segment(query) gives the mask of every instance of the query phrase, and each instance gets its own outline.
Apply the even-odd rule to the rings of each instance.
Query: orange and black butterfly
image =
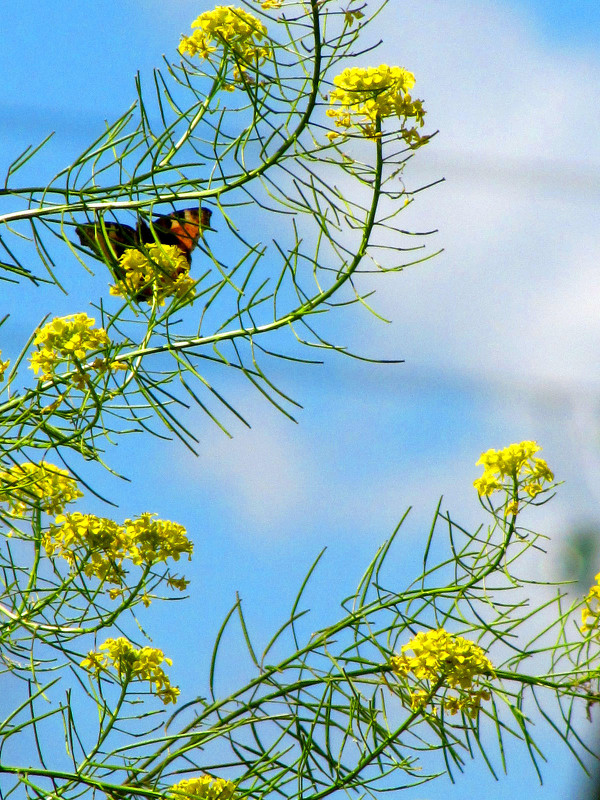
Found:
[[[176,246],[190,265],[191,261],[191,254],[204,230],[209,229],[212,211],[206,208],[186,208],[167,215],[156,216],[150,225],[140,218],[136,227],[116,222],[80,225],[76,226],[76,231],[82,245],[90,249],[94,257],[109,263],[117,280],[123,280],[126,274],[117,260],[130,248],[141,249],[157,243]],[[148,300],[152,298],[152,286],[146,286],[136,293],[135,300]]]

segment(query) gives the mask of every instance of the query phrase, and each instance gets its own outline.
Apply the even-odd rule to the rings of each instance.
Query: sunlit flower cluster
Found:
[[[172,786],[169,791],[169,797],[174,797],[178,800],[185,800],[186,797],[197,798],[201,798],[201,800],[229,800],[234,796],[235,786],[233,782],[220,778],[215,778],[209,775],[204,775],[198,778],[185,779]]]
[[[190,265],[186,257],[177,246],[171,245],[154,244],[147,247],[147,251],[131,248],[127,249],[119,259],[120,267],[124,274],[123,278],[110,288],[110,294],[125,297],[140,297],[151,302],[154,297],[163,305],[166,297],[175,296],[180,297],[186,294],[194,295],[194,281],[189,276]]]
[[[535,441],[521,441],[498,451],[491,449],[483,453],[476,463],[484,468],[482,477],[474,481],[474,485],[481,497],[487,497],[497,491],[504,490],[512,498],[506,509],[506,513],[518,513],[519,490],[523,491],[528,498],[534,498],[544,490],[543,483],[554,481],[554,475],[544,460],[534,455],[542,449]]]
[[[186,530],[181,524],[153,518],[157,515],[145,512],[136,520],[126,519],[123,528],[127,542],[128,556],[134,564],[141,565],[165,562],[169,557],[177,562],[182,554],[187,554],[189,559],[193,551],[193,543],[187,538]]]
[[[121,565],[127,554],[126,543],[122,527],[112,520],[78,512],[66,514],[59,514],[42,539],[42,543],[48,556],[58,556],[64,559],[73,567],[77,562],[77,558],[86,555],[84,570],[86,577],[94,576],[105,582],[120,584],[124,573]]]
[[[57,368],[62,365],[73,372],[70,378],[74,386],[81,389],[85,388],[88,382],[87,373],[82,370],[82,363],[89,353],[110,347],[110,340],[104,328],[93,328],[95,320],[83,312],[73,315],[56,318],[39,330],[34,339],[34,345],[38,348],[30,357],[30,366],[36,375],[41,372],[41,377],[47,381],[57,375]],[[89,367],[99,372],[127,368],[116,362],[108,362],[103,358],[97,358]]]
[[[587,634],[588,632],[595,631],[596,635],[600,635],[600,572],[595,577],[596,583],[590,589],[585,598],[585,606],[582,610],[582,623],[580,629],[582,633]]]
[[[437,691],[448,688],[457,690],[457,695],[444,695],[443,708],[452,715],[462,711],[472,718],[476,717],[482,700],[490,700],[490,693],[478,683],[482,677],[493,677],[495,673],[492,665],[482,649],[471,641],[460,636],[448,633],[443,627],[438,629],[419,633],[408,643],[402,647],[402,654],[391,657],[391,665],[395,674],[401,678],[408,678],[410,674],[419,681],[427,682],[428,686],[411,692],[410,699],[412,710],[424,709],[430,703],[435,714],[434,697]],[[409,650],[415,654],[411,656],[404,655]]]
[[[0,381],[1,383],[4,379],[4,375],[10,364],[10,360],[2,361],[0,358]],[[0,357],[1,355],[1,350],[0,352]]]
[[[340,107],[327,109],[327,115],[334,120],[336,126],[344,132],[353,127],[358,128],[365,137],[377,138],[377,126],[385,117],[396,116],[402,121],[401,136],[414,148],[428,140],[419,134],[415,126],[409,128],[405,127],[407,120],[413,119],[417,126],[423,127],[425,113],[421,100],[413,100],[408,92],[414,85],[415,81],[414,75],[403,68],[383,64],[377,67],[355,67],[347,68],[333,79],[335,87],[330,95],[330,104]],[[342,133],[333,131],[327,134],[332,141]]]
[[[0,502],[7,503],[10,513],[21,518],[28,510],[38,506],[48,513],[54,515],[62,512],[66,504],[73,502],[84,494],[78,489],[76,480],[70,476],[68,472],[42,460],[39,464],[29,462],[15,465],[7,469],[0,470]]]
[[[261,8],[265,10],[273,9],[277,9],[281,8],[282,0],[264,0],[261,3]]]
[[[42,542],[48,556],[59,556],[66,560],[72,568],[79,560],[83,565],[83,572],[88,577],[95,577],[102,581],[121,586],[126,573],[122,563],[127,560],[138,566],[147,567],[171,558],[177,562],[184,552],[190,558],[193,551],[193,543],[187,538],[185,528],[177,523],[156,519],[154,514],[145,513],[135,520],[128,519],[121,525],[109,519],[76,512],[71,514],[59,515],[44,536]],[[184,578],[169,577],[168,582],[171,587],[183,591],[188,583]],[[113,599],[120,595],[120,591],[110,591]]]
[[[191,26],[194,30],[190,36],[182,37],[178,52],[192,56],[198,55],[201,59],[210,60],[213,54],[222,49],[223,55],[233,63],[233,78],[236,83],[247,79],[246,70],[255,69],[272,57],[271,47],[266,43],[267,29],[256,17],[241,8],[233,6],[217,6],[199,15]],[[268,7],[278,7],[271,2]]]
[[[164,661],[168,665],[172,664],[171,659],[165,657],[160,649],[148,647],[136,648],[124,636],[117,639],[109,638],[99,647],[98,651],[90,651],[85,659],[81,663],[82,667],[98,676],[102,673],[114,668],[122,685],[126,685],[132,680],[149,681],[154,693],[166,704],[176,702],[180,692],[179,688],[172,686],[161,665]]]

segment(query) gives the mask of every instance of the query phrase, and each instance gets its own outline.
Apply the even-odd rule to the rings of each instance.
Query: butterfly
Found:
[[[210,228],[211,210],[206,208],[186,208],[169,214],[155,217],[150,225],[140,218],[135,228],[129,225],[110,221],[99,224],[76,225],[76,232],[82,245],[88,248],[96,258],[109,263],[117,280],[122,281],[127,276],[117,260],[129,249],[144,250],[147,246],[158,244],[176,246],[190,265],[191,261],[191,254],[204,230]],[[134,295],[135,300],[148,300],[152,298],[153,292],[152,286],[145,286]]]

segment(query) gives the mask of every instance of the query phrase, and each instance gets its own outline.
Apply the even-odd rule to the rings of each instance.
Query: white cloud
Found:
[[[377,27],[388,32],[378,59],[400,63],[416,73],[418,95],[425,99],[429,125],[440,129],[440,135],[409,164],[405,181],[414,187],[442,174],[447,182],[422,194],[405,215],[412,228],[438,227],[440,232],[429,247],[444,246],[444,255],[379,282],[378,309],[395,323],[390,327],[370,327],[371,351],[404,356],[413,363],[469,371],[579,382],[599,382],[600,296],[600,229],[597,224],[598,193],[592,176],[600,174],[600,108],[590,100],[597,95],[600,63],[592,64],[575,51],[545,47],[536,36],[535,29],[499,3],[461,1],[450,4],[429,1],[390,7]]]
[[[382,396],[377,391],[347,394],[345,389],[331,389],[331,383],[303,416],[299,427],[251,396],[238,399],[238,407],[253,405],[251,431],[239,425],[232,429],[233,439],[228,438],[216,427],[200,419],[204,432],[199,457],[187,456],[180,473],[195,487],[201,477],[201,491],[210,497],[212,504],[234,512],[245,525],[232,535],[244,535],[250,529],[259,551],[266,540],[319,544],[342,539],[349,544],[369,538],[374,546],[389,536],[410,505],[413,509],[404,536],[424,539],[440,496],[446,494],[445,507],[460,509],[462,523],[481,521],[472,482],[478,471],[473,464],[479,454],[461,441],[453,442],[451,456],[425,448],[417,455],[411,442],[402,440],[403,421],[416,412],[400,398],[405,414],[397,415],[398,399]],[[324,415],[321,421],[313,419],[319,416],[319,402]],[[411,428],[420,424],[418,419],[408,423]],[[344,408],[336,405],[339,398]]]
[[[294,436],[294,426],[282,414],[280,419],[264,407],[256,409],[251,430],[238,425],[233,439],[229,439],[215,426],[201,419],[205,432],[199,458],[189,457],[188,473],[202,476],[204,485],[209,484],[210,491],[221,496],[221,500],[234,504],[241,518],[248,520],[249,525],[270,535],[275,534],[285,537],[287,528],[284,521],[298,513],[304,501],[308,485],[307,473],[312,456],[299,452],[298,443]]]
[[[410,366],[480,381],[478,413],[487,405],[481,391],[488,381],[491,395],[497,390],[497,404],[489,406],[486,435],[495,437],[480,447],[500,447],[519,438],[538,438],[559,478],[570,481],[548,509],[548,524],[560,534],[565,520],[593,507],[595,499],[581,488],[582,471],[592,487],[600,476],[588,434],[588,456],[582,461],[580,422],[584,417],[589,435],[593,399],[582,394],[580,387],[600,384],[600,234],[594,173],[600,174],[600,108],[590,100],[597,95],[599,66],[584,60],[578,52],[543,45],[528,22],[498,2],[421,0],[411,4],[390,3],[376,30],[386,32],[386,41],[372,62],[399,63],[416,73],[418,95],[425,99],[430,127],[439,127],[441,134],[408,165],[405,182],[414,187],[444,174],[447,183],[423,193],[405,213],[408,229],[440,228],[432,249],[442,245],[447,251],[438,258],[375,282],[379,290],[374,306],[395,323],[360,325],[357,312],[341,336],[360,353],[405,358]],[[415,462],[412,448],[395,453],[383,448],[379,473],[365,471],[356,485],[343,470],[343,461],[355,459],[354,476],[364,434],[333,418],[327,423],[338,444],[306,432],[313,409],[302,415],[302,437],[286,419],[269,416],[253,402],[253,430],[237,432],[233,443],[213,429],[205,449],[210,458],[196,466],[218,491],[227,484],[233,504],[268,537],[289,535],[289,521],[300,518],[327,528],[348,519],[348,534],[372,524],[374,536],[385,537],[410,502],[425,521],[442,491],[450,508],[459,508],[471,498],[472,464],[478,455],[458,430],[446,435],[454,437],[451,452]],[[378,399],[365,391],[363,422]],[[392,429],[389,440],[397,446],[399,428]]]

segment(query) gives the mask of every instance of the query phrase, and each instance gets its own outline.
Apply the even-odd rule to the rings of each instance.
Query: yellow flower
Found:
[[[493,675],[493,667],[482,649],[469,640],[457,635],[450,634],[443,628],[419,633],[410,642],[402,647],[402,653],[412,650],[414,654],[409,660],[411,670],[417,678],[436,682],[441,678],[451,687],[459,685],[464,689],[470,689],[473,677],[479,675]]]
[[[35,333],[34,344],[38,349],[31,354],[30,367],[36,375],[41,372],[41,378],[45,380],[52,379],[56,374],[57,366],[64,365],[68,370],[72,370],[88,357],[88,353],[107,348],[112,344],[104,328],[93,328],[95,320],[83,313],[56,318]],[[74,372],[71,378],[72,385],[80,389],[85,388],[88,381],[87,373]],[[101,360],[103,366],[101,371],[105,371],[108,367],[105,361]]]
[[[179,47],[179,53],[191,56],[198,55],[201,59],[210,60],[214,53],[222,50],[223,54],[234,66],[234,81],[241,81],[244,77],[244,73],[248,68],[255,69],[272,57],[271,47],[263,42],[267,35],[267,29],[258,19],[242,8],[231,6],[218,6],[213,9],[200,14],[191,26],[194,30],[190,36],[182,37]],[[266,0],[268,7],[279,7],[274,0]]]
[[[505,515],[518,512],[519,488],[530,498],[534,498],[544,490],[543,483],[554,481],[554,475],[544,460],[535,456],[541,448],[535,441],[525,440],[498,451],[491,449],[483,453],[476,463],[484,467],[484,474],[473,483],[480,497],[489,496],[498,490],[504,490],[512,498],[505,510]]]
[[[194,281],[189,276],[190,264],[178,246],[155,244],[147,247],[146,253],[134,248],[126,249],[118,261],[125,276],[110,288],[110,294],[125,297],[140,297],[150,302],[155,296],[162,305],[165,297],[173,296],[194,295]]]
[[[344,23],[350,27],[357,21],[364,17],[364,13],[360,10],[351,10],[349,9],[344,12]]]
[[[155,519],[156,514],[144,513],[137,519],[133,520],[127,519],[124,523],[124,531],[127,542],[128,557],[137,565],[153,564],[159,562],[166,562],[168,557],[178,562],[181,554],[186,553],[190,561],[193,550],[193,543],[187,538],[185,528],[177,523]]]
[[[507,476],[516,477],[541,448],[535,441],[526,440],[519,443],[510,445],[502,450],[498,451],[491,449],[483,453],[476,464],[484,466],[485,470],[499,475],[502,479]],[[536,461],[541,461],[541,459],[536,459]]]
[[[282,0],[264,0],[261,3],[261,8],[265,10],[273,9],[277,9],[281,8]]]
[[[394,655],[391,659],[391,665],[395,674],[399,677],[406,678],[411,670],[411,666],[410,661],[406,656],[402,655]]]
[[[105,664],[105,660],[103,655],[92,651],[90,651],[85,659],[80,662],[80,666],[87,670],[87,671],[95,673],[97,675],[101,672]]]
[[[347,130],[352,127],[358,128],[368,138],[378,138],[376,124],[386,117],[397,116],[402,122],[401,136],[410,144],[416,143],[423,144],[427,138],[417,133],[416,128],[405,129],[405,124],[408,119],[413,119],[421,127],[424,123],[425,112],[421,100],[413,100],[407,91],[414,86],[415,80],[414,75],[403,68],[383,64],[378,67],[349,67],[332,79],[335,87],[330,96],[330,105],[339,105],[339,108],[331,108],[325,113],[334,120],[337,127]],[[361,12],[344,12],[354,16]]]
[[[120,585],[125,574],[121,566],[126,550],[126,543],[121,527],[112,520],[78,512],[64,515],[59,514],[42,539],[42,543],[48,556],[58,556],[66,560],[70,566],[76,567],[76,554],[85,562],[83,570],[87,577],[94,576],[103,581]]]
[[[39,505],[46,512],[54,515],[62,512],[66,504],[71,503],[84,494],[78,489],[76,480],[70,476],[68,472],[47,462],[42,461],[38,464],[32,463],[17,464],[8,469],[0,470],[0,502],[6,502],[11,513],[16,516],[21,517],[30,509]]]
[[[4,375],[6,371],[10,364],[10,360],[8,360],[4,361],[0,360],[0,381],[1,383],[4,379]],[[1,352],[0,350],[0,354],[1,356]]]
[[[595,575],[596,583],[590,589],[588,593],[584,598],[585,606],[582,610],[582,623],[580,629],[584,635],[596,629],[595,634],[597,637],[600,632],[600,573]]]
[[[428,692],[424,690],[418,690],[411,693],[410,698],[411,710],[415,711],[424,709],[428,702],[430,698]]]
[[[221,778],[215,778],[209,775],[204,775],[199,778],[186,779],[181,781],[170,788],[168,795],[177,799],[175,800],[184,800],[188,797],[195,798],[200,798],[203,800],[229,800],[233,797],[235,790],[235,783]]]
[[[451,714],[463,709],[470,715],[475,714],[482,699],[488,699],[488,690],[479,688],[478,683],[482,677],[495,677],[494,668],[482,649],[470,640],[446,632],[444,628],[419,633],[408,643],[401,648],[402,653],[391,658],[390,664],[397,677],[406,680],[411,676],[418,681],[426,681],[430,690],[420,689],[411,692],[411,710],[417,710],[433,700],[432,692],[444,688],[459,689],[459,698],[446,698],[447,709]],[[413,651],[413,656],[406,655],[406,651]]]
[[[480,496],[489,496],[494,492],[502,488],[502,484],[497,480],[488,474],[484,474],[482,477],[473,482]]]
[[[161,650],[149,647],[135,648],[124,636],[117,639],[109,638],[99,647],[99,651],[90,651],[87,656],[80,664],[85,669],[98,675],[102,672],[114,669],[120,682],[125,685],[134,680],[149,681],[151,687],[159,698],[166,704],[170,702],[175,703],[180,692],[177,687],[172,686],[161,665],[164,661],[168,666],[172,664],[171,659],[165,657]]]
[[[190,581],[184,578],[185,577],[179,578],[175,576],[169,576],[167,579],[167,583],[170,588],[176,589],[180,591],[185,591],[190,582]]]
[[[506,507],[504,513],[505,516],[513,515],[517,514],[519,510],[519,506],[518,501],[511,501]]]
[[[453,716],[460,712],[464,712],[473,719],[477,718],[482,700],[491,700],[491,693],[487,690],[477,690],[469,693],[463,696],[448,696],[444,698],[443,707],[449,714]]]
[[[122,526],[110,519],[76,512],[71,514],[58,515],[41,540],[48,556],[57,556],[66,560],[74,569],[78,560],[83,564],[83,572],[88,577],[95,577],[104,582],[121,587],[126,573],[123,563],[128,560],[137,566],[147,567],[159,562],[166,562],[169,557],[176,561],[186,552],[190,560],[194,545],[187,537],[185,528],[177,523],[155,519],[155,514],[145,513],[135,520],[127,519]],[[183,578],[169,578],[169,585],[183,591],[188,582]],[[112,600],[122,596],[122,591],[118,588],[108,591]],[[150,597],[144,594],[143,602],[149,605]]]

